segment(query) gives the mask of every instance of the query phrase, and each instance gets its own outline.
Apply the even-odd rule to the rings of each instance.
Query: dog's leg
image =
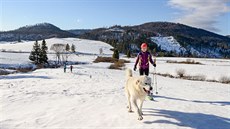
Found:
[[[136,112],[138,116],[138,120],[142,120],[143,118],[141,113],[140,110],[137,105],[137,101],[133,99],[132,102],[133,102],[135,109],[136,107]]]
[[[128,92],[127,87],[125,87],[125,92],[127,100],[127,104],[128,112],[132,112],[131,108],[130,97],[129,90]]]
[[[140,105],[139,110],[140,108],[140,114],[143,115],[142,108],[144,100],[141,99],[140,101]]]
[[[132,112],[131,103],[130,99],[130,95],[131,94],[127,93],[128,104],[127,108],[128,106],[128,112]]]

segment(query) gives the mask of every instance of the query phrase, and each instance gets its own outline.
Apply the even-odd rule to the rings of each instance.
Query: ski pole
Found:
[[[157,81],[156,72],[156,68],[154,66],[154,82],[156,89],[156,94],[158,94],[157,87]]]
[[[158,94],[157,87],[157,82],[156,71],[156,67],[154,67],[154,76],[153,74],[154,78],[153,76],[154,80],[154,84],[156,88],[156,94]],[[156,61],[157,53],[153,54],[155,55],[154,62],[156,65]]]

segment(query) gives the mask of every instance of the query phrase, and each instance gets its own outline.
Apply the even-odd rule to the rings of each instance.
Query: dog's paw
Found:
[[[130,109],[127,111],[130,113],[134,112]]]
[[[138,120],[143,120],[143,118],[144,117],[140,116],[139,115]]]

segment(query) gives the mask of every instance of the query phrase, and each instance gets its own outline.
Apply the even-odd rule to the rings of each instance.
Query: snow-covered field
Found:
[[[215,59],[189,58],[192,60],[202,63],[202,65],[192,64],[184,64],[170,63],[166,63],[167,60],[176,61],[185,61],[188,59],[186,58],[157,58],[157,72],[162,73],[168,73],[173,75],[176,76],[176,71],[179,69],[184,69],[186,73],[184,74],[192,76],[201,75],[203,75],[207,78],[205,79],[215,80],[219,80],[222,76],[226,76],[230,78],[230,60]]]
[[[128,113],[126,106],[126,99],[124,94],[125,76],[125,71],[121,70],[114,70],[108,69],[109,63],[91,63],[97,57],[94,55],[79,55],[71,59],[89,63],[84,65],[74,65],[73,73],[70,73],[69,68],[65,74],[62,68],[54,69],[40,69],[33,72],[12,74],[4,76],[0,76],[0,129],[39,129],[43,128],[50,129],[82,129],[127,128],[131,129],[135,128],[142,129],[191,129],[230,129],[230,85],[211,82],[191,81],[187,80],[175,79],[157,76],[159,94],[155,96],[155,101],[145,100],[143,108],[144,118],[142,121],[138,121],[135,113]],[[206,59],[194,59],[204,64],[204,65],[170,64],[165,61],[172,60],[183,61],[187,59],[183,58],[157,58],[157,72],[174,74],[177,68],[184,68],[188,74],[203,74],[210,78],[218,78],[223,75],[229,76],[229,68],[230,60]],[[98,53],[101,46],[107,47],[107,44],[99,43],[100,47],[91,48],[91,46],[86,47],[86,53]],[[135,59],[130,59],[131,63],[126,64],[126,67],[133,68]],[[81,45],[76,45],[76,48],[85,52]],[[108,49],[107,54],[113,53]],[[93,50],[88,52],[88,48]],[[152,66],[150,71],[154,71]],[[137,76],[138,72],[133,72]]]
[[[34,44],[34,41],[23,41],[22,43],[10,42],[0,42],[0,51],[4,50],[8,52],[0,52],[0,68],[22,67],[30,66],[31,64],[31,60],[30,62],[29,57],[30,51],[31,51]],[[79,60],[90,61],[93,59],[83,56],[88,54],[92,55],[96,55],[95,56],[99,54],[99,49],[102,48],[104,54],[108,56],[110,56],[112,53],[110,49],[112,48],[111,46],[102,42],[98,41],[74,38],[50,38],[52,39],[47,39],[46,41],[48,48],[48,52],[50,53],[54,53],[54,51],[50,50],[51,46],[56,43],[63,44],[67,44],[67,43],[71,46],[73,43],[76,47],[76,52],[78,52],[80,56],[72,55],[67,59],[70,61],[74,61]],[[56,60],[56,58],[55,54],[48,54],[49,61],[50,60]],[[18,52],[25,52],[23,53],[9,53],[9,51]],[[38,41],[39,44],[43,43],[41,42],[43,41]]]
[[[111,54],[110,48],[113,48],[109,45],[104,43],[105,42],[89,40],[84,39],[72,38],[50,38],[52,39],[47,39],[46,41],[48,48],[48,52],[54,52],[51,50],[50,49],[53,44],[68,44],[71,46],[73,43],[76,47],[76,52],[88,53],[93,54],[99,54],[99,49],[102,48],[104,53],[107,54]],[[34,44],[34,41],[24,41],[20,43],[10,42],[0,42],[0,50],[13,51],[14,51],[21,52],[19,51],[25,52],[29,52],[31,51]],[[38,41],[38,43],[42,44],[42,41]],[[78,47],[79,46],[81,47]]]

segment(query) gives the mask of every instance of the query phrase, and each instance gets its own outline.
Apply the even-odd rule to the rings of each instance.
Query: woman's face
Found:
[[[141,51],[146,52],[147,51],[147,47],[141,49],[143,50]]]

